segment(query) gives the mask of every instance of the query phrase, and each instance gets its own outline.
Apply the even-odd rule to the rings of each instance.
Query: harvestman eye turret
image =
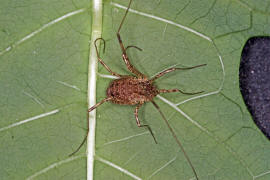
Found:
[[[121,75],[111,70],[100,57],[96,42],[100,40],[104,42],[104,51],[105,49],[105,41],[103,38],[99,38],[94,41],[94,43],[98,60],[106,69],[110,73],[114,76],[120,78],[112,81],[107,89],[106,93],[107,97],[89,109],[88,110],[87,114],[105,102],[111,102],[116,104],[127,105],[132,105],[136,106],[134,113],[136,122],[138,127],[143,127],[148,129],[154,140],[156,144],[157,142],[152,130],[149,125],[141,123],[138,116],[138,112],[140,108],[143,104],[150,101],[159,112],[167,125],[175,140],[178,145],[183,152],[197,180],[198,180],[198,177],[194,167],[193,167],[192,163],[175,133],[157,104],[153,100],[155,96],[159,94],[166,93],[179,92],[183,94],[190,95],[198,94],[203,92],[203,91],[192,93],[183,92],[182,90],[178,89],[159,89],[154,85],[154,81],[164,75],[168,73],[172,72],[176,70],[187,70],[207,65],[203,64],[191,67],[181,68],[175,68],[175,67],[167,69],[161,72],[152,78],[150,79],[145,75],[138,70],[131,64],[126,52],[128,48],[132,47],[141,50],[141,49],[135,46],[129,46],[125,47],[123,43],[120,35],[120,31],[128,13],[132,0],[129,1],[128,7],[118,29],[117,33],[117,37],[122,53],[122,57],[128,69],[133,75]],[[85,137],[83,141],[80,145],[70,156],[76,153],[82,146],[86,141],[88,134],[89,128]]]

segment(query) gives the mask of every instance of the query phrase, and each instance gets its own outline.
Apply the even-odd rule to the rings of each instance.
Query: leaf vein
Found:
[[[177,157],[175,155],[175,157],[166,163],[161,167],[152,173],[147,179],[150,179],[151,178],[158,173],[168,166],[175,161]]]
[[[31,180],[38,176],[43,174],[47,172],[52,169],[62,165],[78,159],[86,156],[85,155],[84,153],[83,155],[75,156],[73,156],[64,160],[62,160],[58,162],[56,162],[41,170],[35,173],[27,178],[25,179],[27,180]]]
[[[84,7],[83,9],[75,10],[77,11],[70,12],[58,18],[53,20],[48,23],[43,25],[43,26],[36,30],[30,33],[24,37],[13,44],[9,46],[4,50],[0,52],[0,56],[13,49],[25,41],[33,37],[44,30],[45,29],[65,19],[74,15],[84,12],[86,10]]]
[[[137,180],[142,180],[141,178],[137,176],[125,169],[109,161],[97,156],[96,154],[95,159],[97,160],[116,169],[133,178]]]
[[[212,39],[209,37],[197,31],[195,31],[195,30],[188,27],[174,22],[157,16],[149,14],[132,9],[129,9],[129,12],[143,16],[151,18],[162,22],[170,24],[185,30],[194,34],[201,37],[202,38],[207,40],[211,42],[212,42]],[[111,6],[112,5],[119,8],[123,9],[127,9],[127,7],[121,5],[113,2],[111,2]]]
[[[0,128],[0,132],[3,131],[4,131],[11,128],[27,123],[32,121],[35,120],[48,116],[58,113],[60,111],[59,109],[55,109],[55,110],[41,114],[27,119],[19,121],[20,122],[16,122],[5,127]]]
[[[111,141],[103,144],[103,146],[108,145],[113,143],[125,141],[131,139],[135,137],[141,136],[146,134],[150,134],[149,133],[148,131],[141,133],[130,136],[116,140]]]
[[[77,86],[69,84],[65,82],[61,81],[55,81],[58,82],[60,84],[64,85],[64,86],[72,88],[78,91],[81,91]]]

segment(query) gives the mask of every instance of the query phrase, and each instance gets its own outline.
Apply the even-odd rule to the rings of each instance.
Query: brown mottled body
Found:
[[[112,99],[110,100],[112,103],[126,105],[131,105],[142,104],[149,101],[152,101],[153,99],[159,92],[156,87],[153,83],[147,79],[143,79],[131,76],[125,76],[121,78],[113,81],[112,81],[107,89],[107,97],[111,97]]]
[[[122,53],[122,58],[128,69],[135,76],[121,75],[112,71],[105,63],[100,57],[97,46],[97,41],[99,40],[103,41],[105,51],[105,40],[101,38],[96,39],[94,42],[95,47],[98,60],[104,67],[106,70],[114,76],[118,77],[120,79],[113,80],[110,84],[106,91],[107,97],[95,105],[88,109],[87,117],[90,112],[105,102],[109,101],[116,104],[129,105],[136,105],[134,113],[136,122],[138,127],[144,127],[148,129],[154,140],[156,144],[157,142],[154,135],[149,125],[141,124],[138,116],[138,112],[141,106],[146,102],[151,102],[159,112],[167,125],[178,145],[183,152],[194,174],[196,179],[198,180],[197,174],[189,158],[172,128],[157,104],[153,100],[154,97],[161,93],[167,93],[178,92],[189,95],[198,94],[204,91],[193,93],[186,93],[179,89],[159,89],[154,85],[154,81],[160,77],[168,73],[172,72],[176,70],[186,70],[195,68],[207,65],[203,64],[191,67],[181,68],[169,68],[161,72],[152,78],[148,80],[147,76],[142,73],[138,70],[131,64],[126,52],[128,48],[132,47],[141,50],[143,50],[135,46],[129,46],[125,47],[122,41],[120,34],[120,30],[122,26],[130,7],[132,0],[130,0],[128,7],[124,16],[117,32],[117,36]],[[88,127],[87,133],[83,141],[80,145],[70,156],[76,153],[82,146],[86,140],[88,135],[89,129]]]

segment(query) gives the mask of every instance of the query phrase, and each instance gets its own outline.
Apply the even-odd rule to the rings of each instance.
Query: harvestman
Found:
[[[103,41],[105,51],[105,40],[102,38],[97,38],[94,42],[95,47],[98,60],[112,75],[117,77],[120,79],[113,80],[110,84],[106,91],[107,97],[95,105],[88,109],[88,116],[91,111],[95,109],[102,104],[109,101],[116,104],[129,105],[136,105],[134,113],[136,121],[138,127],[144,127],[148,129],[154,140],[156,144],[157,143],[156,139],[149,125],[145,124],[141,124],[138,116],[138,112],[141,106],[146,102],[150,101],[159,112],[167,125],[178,145],[182,151],[192,170],[197,180],[198,180],[197,174],[188,156],[183,147],[172,128],[169,124],[163,113],[161,111],[158,105],[154,102],[153,98],[159,94],[164,93],[179,92],[183,94],[192,95],[204,92],[203,91],[194,93],[190,93],[184,92],[178,89],[159,89],[154,85],[154,81],[164,75],[168,73],[172,72],[176,70],[186,70],[195,68],[207,65],[203,64],[191,67],[181,68],[175,68],[175,67],[167,69],[161,72],[152,78],[150,79],[145,75],[135,68],[130,62],[126,52],[128,48],[132,47],[141,50],[143,50],[135,46],[128,46],[125,48],[120,35],[120,31],[127,15],[132,2],[132,0],[129,1],[128,7],[118,29],[117,33],[117,37],[122,51],[122,57],[128,69],[128,70],[132,72],[134,76],[128,75],[121,75],[117,73],[112,71],[104,62],[100,57],[96,43],[99,40]],[[83,141],[80,145],[70,156],[76,153],[82,146],[85,142],[87,138],[89,130],[89,128],[85,137]]]

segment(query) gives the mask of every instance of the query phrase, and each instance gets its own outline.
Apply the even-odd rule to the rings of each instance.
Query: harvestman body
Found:
[[[126,50],[131,47],[141,50],[141,49],[135,46],[128,46],[125,48],[123,43],[121,39],[120,32],[121,28],[129,10],[132,0],[130,0],[129,4],[121,23],[117,32],[117,36],[122,52],[122,57],[129,71],[130,71],[136,76],[126,75],[121,75],[117,73],[112,71],[104,62],[100,57],[96,43],[99,39],[104,42],[104,51],[105,49],[105,41],[103,38],[99,38],[94,41],[97,57],[99,61],[113,76],[116,76],[120,79],[113,80],[107,89],[106,93],[107,97],[89,109],[88,113],[97,108],[97,107],[105,102],[109,101],[116,104],[129,105],[137,105],[134,112],[136,121],[138,127],[144,127],[148,129],[154,139],[155,143],[157,143],[156,139],[149,125],[143,124],[139,121],[138,114],[139,108],[146,102],[151,102],[159,112],[166,123],[178,145],[183,152],[197,180],[198,178],[196,171],[175,133],[157,104],[154,102],[153,98],[159,94],[164,93],[179,92],[185,94],[192,95],[204,92],[188,93],[182,91],[178,89],[159,89],[154,85],[154,81],[160,77],[170,72],[177,70],[186,70],[195,68],[200,67],[207,64],[203,64],[191,67],[183,68],[170,68],[163,71],[154,77],[150,79],[145,75],[138,70],[131,64],[127,55]],[[83,141],[77,149],[70,156],[76,153],[86,141],[88,134],[89,128],[85,137]]]

